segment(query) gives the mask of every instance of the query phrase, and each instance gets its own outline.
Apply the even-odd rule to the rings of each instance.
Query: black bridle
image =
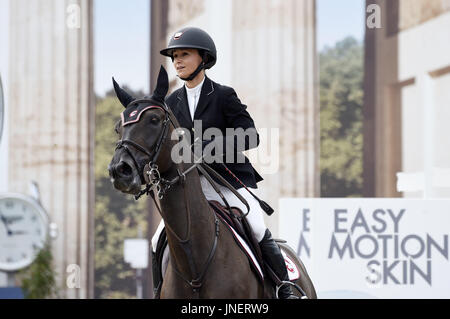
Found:
[[[158,138],[153,152],[149,152],[146,148],[131,140],[125,139],[119,140],[116,145],[116,151],[122,147],[132,159],[140,177],[142,184],[146,183],[146,188],[142,190],[139,194],[135,196],[136,200],[145,194],[149,194],[152,187],[156,186],[159,199],[162,199],[163,194],[175,183],[179,181],[179,177],[183,177],[188,171],[181,173],[180,171],[176,179],[171,181],[161,178],[156,162],[162,149],[163,141],[169,137],[167,137],[170,121],[175,129],[176,125],[170,116],[170,112],[166,104],[158,104],[154,101],[149,99],[139,99],[130,103],[127,107],[133,104],[146,103],[150,103],[152,108],[159,108],[164,111],[165,117],[162,131]],[[131,146],[140,152],[148,156],[150,159],[148,163],[143,165],[136,158],[128,147]]]

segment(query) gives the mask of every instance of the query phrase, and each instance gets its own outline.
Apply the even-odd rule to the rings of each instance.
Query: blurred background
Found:
[[[206,74],[215,81],[233,87],[253,117],[257,128],[276,129],[279,133],[277,173],[263,175],[264,181],[259,184],[259,195],[278,211],[279,198],[328,197],[448,198],[450,194],[450,129],[447,124],[450,116],[450,0],[248,0],[244,1],[194,0],[0,0],[0,102],[2,135],[0,143],[0,191],[30,195],[30,184],[33,180],[39,187],[39,202],[47,213],[55,233],[33,262],[24,268],[0,272],[0,287],[21,287],[25,298],[152,298],[151,266],[137,270],[124,260],[124,239],[133,238],[150,239],[160,219],[150,200],[143,198],[137,201],[114,190],[109,180],[107,166],[114,152],[116,137],[113,127],[122,109],[112,90],[112,76],[135,97],[151,93],[161,64],[169,71],[171,90],[181,86],[168,59],[158,54],[175,31],[186,26],[197,26],[207,31],[215,41],[218,52],[218,63]],[[273,233],[278,236],[278,218],[276,213],[265,221]],[[270,142],[262,141],[260,147],[268,153]],[[0,250],[0,265],[7,262]],[[265,165],[253,163],[258,171]],[[75,273],[69,265],[77,265]]]

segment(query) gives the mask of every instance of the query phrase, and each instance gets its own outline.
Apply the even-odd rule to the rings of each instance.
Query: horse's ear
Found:
[[[153,93],[153,98],[159,101],[165,102],[164,101],[165,97],[168,91],[169,86],[168,75],[164,67],[161,65],[160,71],[158,76],[157,83],[156,87]]]
[[[134,100],[136,99],[131,96],[125,90],[120,87],[113,77],[112,79],[116,95],[121,103],[125,108]]]

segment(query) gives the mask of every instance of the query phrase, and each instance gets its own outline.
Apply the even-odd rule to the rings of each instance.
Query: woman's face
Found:
[[[175,49],[173,52],[173,63],[178,76],[181,78],[186,78],[195,71],[202,61],[202,59],[199,54],[197,49]]]

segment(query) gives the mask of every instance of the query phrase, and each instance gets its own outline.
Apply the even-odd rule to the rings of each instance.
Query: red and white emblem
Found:
[[[133,117],[137,114],[137,110],[133,111],[129,116],[129,117]]]
[[[184,32],[177,32],[176,34],[175,32],[174,39],[174,40],[178,40],[181,36],[183,33]]]
[[[286,259],[284,259],[286,264],[286,267],[289,272],[293,272],[295,271],[292,265],[290,260]]]
[[[286,266],[287,271],[289,276],[289,280],[293,281],[294,280],[298,280],[296,279],[300,278],[300,272],[297,266],[291,258],[282,250],[281,250]]]

